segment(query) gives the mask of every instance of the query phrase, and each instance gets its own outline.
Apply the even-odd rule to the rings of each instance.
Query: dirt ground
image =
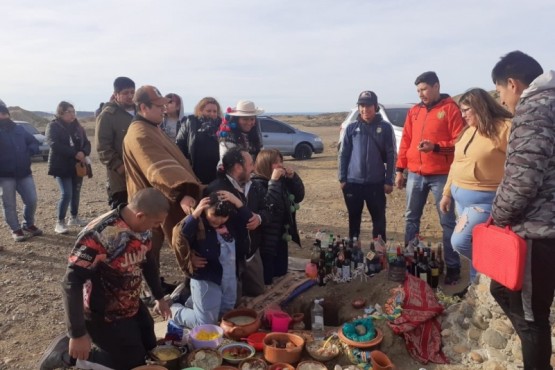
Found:
[[[64,316],[60,290],[60,282],[65,271],[67,258],[78,231],[73,228],[68,235],[58,235],[54,233],[56,203],[60,194],[54,179],[47,175],[47,163],[38,161],[33,164],[33,173],[39,196],[39,204],[36,216],[36,223],[46,234],[20,243],[13,242],[8,228],[2,220],[0,228],[0,245],[4,247],[0,254],[0,369],[32,369],[53,337],[65,331]],[[335,235],[346,235],[348,230],[347,215],[337,178],[336,150],[335,146],[339,131],[338,126],[318,127],[311,122],[311,127],[300,128],[320,135],[324,141],[325,151],[309,160],[299,161],[288,158],[285,164],[297,170],[306,185],[306,196],[298,213],[298,221],[304,249],[290,248],[291,256],[308,257],[315,232],[319,229],[331,230]],[[92,179],[85,178],[81,195],[80,216],[89,220],[109,210],[106,200],[104,167],[99,163],[95,151],[92,155],[94,175]],[[403,240],[405,199],[404,192],[396,189],[388,196],[387,229],[389,239]],[[377,289],[371,283],[366,286],[352,286],[346,290],[344,285],[326,286],[326,294],[332,297],[340,297],[339,305],[349,305],[351,300],[367,290]],[[440,233],[435,208],[430,198],[424,213],[421,232],[426,240],[439,241]],[[407,355],[399,338],[386,345],[391,349],[381,347],[387,353],[390,349],[395,355],[394,361],[400,370],[421,368]],[[166,247],[162,257],[162,273],[168,281],[178,281],[181,276],[171,251]],[[361,241],[368,247],[371,224],[367,212],[363,218]],[[462,289],[463,283],[458,286],[446,288],[446,293]],[[91,136],[94,124],[89,123],[87,127]],[[437,369],[434,365],[428,364],[427,369]]]

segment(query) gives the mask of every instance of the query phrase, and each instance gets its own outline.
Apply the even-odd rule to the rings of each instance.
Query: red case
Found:
[[[472,234],[472,261],[475,269],[508,288],[509,289],[515,291],[521,290],[526,260],[526,241],[511,230],[509,226],[502,228],[492,224],[491,216],[486,223],[479,224],[474,227]]]

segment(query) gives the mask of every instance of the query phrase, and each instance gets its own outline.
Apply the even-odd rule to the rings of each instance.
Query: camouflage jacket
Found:
[[[496,224],[503,226],[511,225],[514,231],[521,236],[528,239],[538,239],[555,238],[555,70],[543,74],[534,80],[531,84],[523,93],[517,106],[507,149],[507,157],[504,176],[500,184],[493,203],[492,216]]]

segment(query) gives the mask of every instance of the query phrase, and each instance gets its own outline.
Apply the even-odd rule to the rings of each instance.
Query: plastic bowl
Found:
[[[257,332],[249,335],[246,339],[247,339],[247,343],[251,346],[257,351],[263,351],[264,345],[264,338],[266,337],[267,333],[261,332]]]
[[[224,332],[222,328],[216,325],[204,324],[205,325],[200,325],[192,329],[190,335],[190,339],[194,349],[209,348],[216,348],[222,343],[223,339],[223,334]],[[214,339],[210,340],[205,340],[197,339],[197,336],[200,331],[204,331],[212,333],[218,333],[218,337]]]
[[[255,356],[256,351],[253,347],[247,344],[243,343],[231,343],[221,346],[218,350],[224,360],[232,364],[237,364],[246,359]],[[242,356],[233,356],[229,354],[229,351],[240,351],[245,354]]]

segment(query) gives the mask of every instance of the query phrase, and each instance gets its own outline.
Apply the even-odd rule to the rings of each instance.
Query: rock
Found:
[[[445,329],[441,331],[441,335],[442,337],[446,337],[450,336],[452,332],[451,331],[450,329]]]
[[[507,339],[506,339],[498,332],[492,329],[487,329],[482,336],[484,343],[494,348],[499,349],[503,349],[506,347],[507,343]]]
[[[508,335],[513,335],[514,331],[513,327],[508,324],[503,320],[496,319],[491,322],[491,327],[501,333]]]
[[[477,352],[473,351],[470,353],[470,357],[473,362],[478,363],[482,363],[484,360],[481,354]]]
[[[473,326],[473,327],[470,328],[468,332],[468,338],[472,340],[477,341],[479,340],[483,332],[483,331]]]
[[[483,318],[487,319],[491,319],[492,317],[492,313],[487,309],[483,307],[481,307],[478,311],[478,312]]]
[[[456,320],[457,324],[463,329],[465,330],[469,329],[470,325],[470,321],[469,319],[462,316],[458,316]]]
[[[358,325],[354,327],[356,332],[359,336],[365,335],[367,331],[366,327],[363,325]]]
[[[489,361],[485,363],[484,362],[482,369],[485,370],[507,370],[505,369],[507,368],[497,361]]]
[[[458,344],[454,346],[453,347],[453,351],[460,354],[466,353],[470,351],[470,347],[468,345],[464,344]]]
[[[489,324],[483,317],[478,314],[475,314],[471,320],[471,323],[478,328],[482,330],[486,330],[489,326]]]

